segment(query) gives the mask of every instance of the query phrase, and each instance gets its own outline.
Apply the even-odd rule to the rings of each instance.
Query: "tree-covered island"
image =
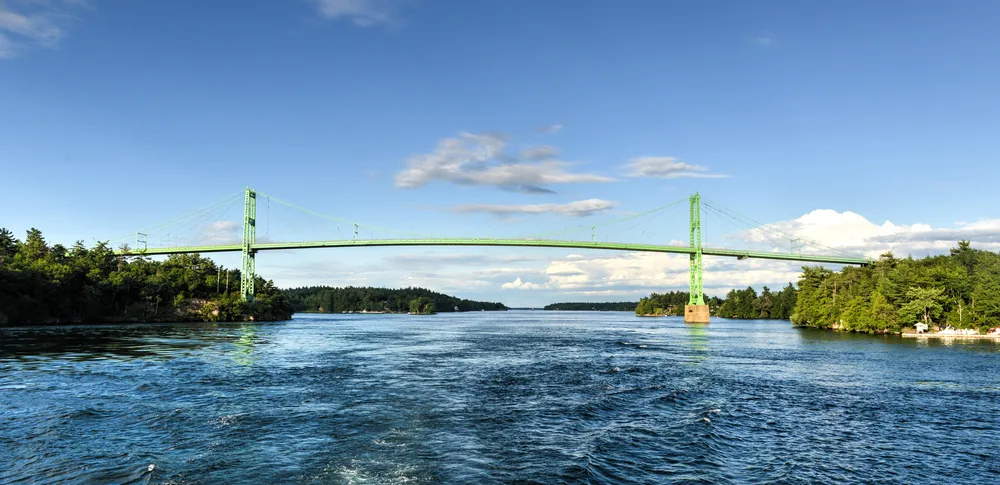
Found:
[[[60,244],[49,245],[38,229],[30,229],[23,241],[16,239],[8,229],[0,229],[0,325],[83,323],[225,321],[271,321],[291,319],[292,307],[286,297],[271,282],[257,277],[254,303],[242,302],[239,293],[240,271],[223,268],[197,254],[173,255],[162,261],[155,261],[141,255],[118,255],[104,242],[89,248],[80,241],[67,248]]]
[[[791,320],[795,325],[871,333],[898,333],[918,323],[925,323],[931,328],[949,326],[960,329],[974,329],[981,332],[1000,325],[1000,255],[989,251],[973,249],[968,241],[961,241],[946,255],[929,256],[921,259],[908,258],[900,259],[887,252],[867,267],[846,267],[836,272],[820,267],[805,267],[798,286],[798,298]]]
[[[240,270],[224,268],[197,254],[172,255],[159,262],[139,254],[117,254],[104,242],[88,248],[80,241],[68,248],[59,244],[49,245],[37,229],[28,230],[24,241],[18,240],[8,229],[0,229],[0,326],[79,323],[273,321],[290,319],[294,312],[353,312],[429,314],[454,311],[507,310],[502,303],[466,300],[420,288],[391,289],[314,287],[280,290],[270,281],[257,277],[255,299],[252,303],[242,301],[239,294]]]
[[[422,314],[442,312],[493,311],[504,311],[509,308],[498,302],[485,302],[463,299],[422,288],[413,287],[396,289],[369,287],[341,287],[315,286],[282,290],[296,312],[325,313],[415,313]]]

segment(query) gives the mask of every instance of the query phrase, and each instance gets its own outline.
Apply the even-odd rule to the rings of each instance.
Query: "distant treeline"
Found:
[[[543,310],[574,311],[632,311],[636,308],[637,302],[564,302],[560,303],[555,303],[545,306]]]
[[[313,312],[330,313],[359,312],[363,311],[404,313],[409,312],[411,302],[423,297],[433,302],[433,309],[437,312],[472,311],[500,311],[508,309],[502,303],[484,302],[462,299],[421,288],[410,288],[394,289],[367,287],[338,287],[319,286],[282,290],[282,294],[288,298],[296,312]]]
[[[240,271],[221,268],[210,259],[194,254],[169,256],[165,261],[154,261],[140,255],[118,255],[104,242],[88,248],[80,241],[69,247],[48,244],[39,230],[31,228],[23,241],[16,239],[10,231],[0,228],[0,325],[76,323],[278,320],[291,319],[291,307],[271,282],[256,278],[256,302],[247,304],[240,299]]]

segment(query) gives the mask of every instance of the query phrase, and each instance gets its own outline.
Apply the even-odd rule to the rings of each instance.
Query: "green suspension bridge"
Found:
[[[149,256],[196,253],[242,252],[240,292],[244,301],[253,301],[255,290],[255,263],[257,253],[262,251],[323,248],[410,246],[472,246],[564,248],[683,254],[690,255],[690,305],[704,305],[703,256],[719,256],[746,259],[750,258],[818,263],[867,265],[871,259],[811,242],[741,215],[716,203],[704,200],[697,194],[653,210],[623,218],[615,223],[644,216],[678,205],[686,199],[689,204],[689,244],[685,246],[598,241],[593,231],[596,226],[591,226],[591,241],[536,238],[428,238],[422,237],[404,238],[358,239],[358,225],[345,219],[326,216],[247,188],[243,194],[242,239],[240,243],[148,247],[147,236],[151,230],[135,233],[135,248],[124,246],[115,252],[120,255]],[[267,198],[269,211],[272,201],[315,216],[354,225],[354,237],[350,239],[320,240],[294,242],[257,242],[259,196]],[[702,243],[702,208],[775,238],[790,241],[790,252],[765,251],[704,247]],[[176,218],[167,224],[188,220],[195,216],[203,217],[222,206],[239,203],[235,194],[204,209],[193,212],[194,216]],[[822,250],[827,254],[804,254],[800,251],[805,247]]]

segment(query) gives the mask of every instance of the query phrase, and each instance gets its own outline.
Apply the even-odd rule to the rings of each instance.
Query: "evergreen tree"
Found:
[[[933,319],[939,317],[943,309],[941,302],[943,299],[943,288],[927,288],[913,287],[906,293],[907,301],[900,309],[899,313],[901,320],[908,323],[918,319],[924,323],[930,325]]]

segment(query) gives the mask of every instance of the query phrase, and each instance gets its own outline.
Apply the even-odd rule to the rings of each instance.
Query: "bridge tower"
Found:
[[[255,257],[256,251],[252,247],[255,241],[256,215],[256,192],[247,186],[245,193],[245,206],[242,245],[242,253],[241,284],[240,288],[241,294],[241,299],[246,302],[253,302],[255,291]]]
[[[690,255],[690,293],[689,302],[685,307],[685,323],[708,323],[710,319],[709,307],[704,303],[703,284],[702,242],[701,233],[700,208],[700,195],[696,193],[690,197],[690,246],[694,250]]]

